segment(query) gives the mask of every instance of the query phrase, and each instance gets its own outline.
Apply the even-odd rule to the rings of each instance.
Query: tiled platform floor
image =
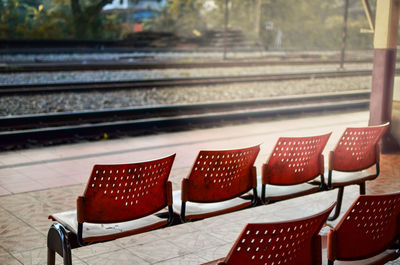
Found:
[[[106,141],[77,144],[11,152],[0,153],[0,217],[0,264],[46,264],[46,234],[51,222],[47,218],[48,214],[74,208],[76,197],[82,193],[93,164],[98,163],[120,163],[144,160],[159,157],[173,153],[178,153],[171,175],[174,189],[179,189],[181,177],[186,176],[199,149],[216,149],[248,146],[261,143],[261,151],[256,162],[258,168],[267,158],[278,136],[294,136],[313,135],[332,131],[332,135],[325,150],[325,154],[333,148],[344,129],[350,126],[363,126],[367,124],[368,112],[351,113],[268,122],[157,135]],[[184,237],[202,236],[193,230],[193,225],[184,224],[159,231],[155,233],[147,233],[122,239],[109,244],[99,244],[79,249],[73,251],[74,264],[174,264],[174,260],[182,264],[196,264],[202,262],[201,258],[186,251],[182,252],[178,243],[169,241],[161,251],[163,259],[154,259],[145,251],[151,249],[152,241],[157,239],[158,233],[167,234],[176,233]],[[367,184],[367,193],[384,193],[400,190],[400,154],[384,154],[381,158],[381,174],[378,179]],[[122,258],[121,253],[125,254],[129,245],[129,257]],[[245,211],[241,217],[246,218]],[[100,263],[99,257],[103,258]]]

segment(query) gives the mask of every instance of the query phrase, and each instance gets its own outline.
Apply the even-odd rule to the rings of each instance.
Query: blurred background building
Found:
[[[150,18],[156,17],[167,4],[167,0],[114,0],[113,2],[105,6],[104,6],[103,10],[107,13],[111,13],[118,14],[122,18],[124,18],[125,22],[122,26],[126,29],[130,29],[135,32],[142,31],[143,29],[141,23]]]

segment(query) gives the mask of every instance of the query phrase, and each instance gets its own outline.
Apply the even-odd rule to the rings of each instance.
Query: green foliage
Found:
[[[166,8],[162,10],[159,17],[151,20],[147,21],[144,25],[146,29],[151,30],[165,32],[165,31],[172,32],[178,35],[183,36],[193,36],[193,30],[197,30],[201,32],[206,29],[206,19],[201,15],[202,6],[205,0],[169,0]]]
[[[5,3],[0,0],[0,38],[3,39],[114,39],[119,37],[119,28],[116,22],[115,15],[106,15],[101,13],[103,6],[112,0],[47,0],[42,1],[38,0],[7,0]]]
[[[2,38],[6,38],[10,36],[16,36],[17,34],[16,30],[19,24],[23,23],[25,19],[24,15],[21,11],[23,10],[23,8],[17,0],[7,0],[5,3],[1,1],[0,2],[0,37]]]

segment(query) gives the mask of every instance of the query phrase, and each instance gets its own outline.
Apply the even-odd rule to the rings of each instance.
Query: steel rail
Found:
[[[203,62],[192,63],[164,62],[150,63],[108,60],[86,60],[84,61],[56,62],[37,62],[33,63],[25,62],[13,62],[0,64],[0,73],[12,73],[35,72],[49,72],[72,71],[90,71],[113,70],[142,70],[165,69],[186,69],[201,68],[244,67],[265,66],[288,65],[301,65],[332,64],[339,64],[340,60],[257,60],[245,60],[241,61],[237,60],[233,61]],[[363,59],[361,60],[348,60],[344,63],[351,64],[373,63],[371,59]]]
[[[369,99],[371,92],[364,90],[352,91],[343,92],[285,96],[269,98],[252,99],[236,101],[214,102],[191,104],[168,105],[150,106],[144,106],[132,108],[124,108],[73,112],[53,113],[26,115],[8,116],[0,117],[0,131],[28,129],[46,127],[52,127],[77,124],[90,123],[98,123],[106,121],[141,119],[183,115],[223,111],[241,110],[275,106],[301,104],[312,102],[318,102],[327,101],[331,102],[343,100],[364,99]]]
[[[87,82],[65,83],[33,84],[11,85],[4,85],[0,87],[0,95],[30,94],[37,93],[68,92],[80,92],[96,90],[107,90],[107,91],[123,89],[158,88],[177,86],[192,86],[217,85],[235,83],[263,82],[274,81],[295,80],[321,78],[339,78],[357,76],[370,76],[373,70],[353,70],[349,71],[332,71],[318,72],[296,73],[272,74],[260,75],[227,76],[187,78],[158,79],[144,80],[110,81],[104,82]],[[400,73],[400,70],[395,72]]]
[[[80,139],[100,139],[106,137],[117,137],[123,135],[127,135],[131,136],[170,131],[184,130],[201,127],[218,126],[237,123],[243,123],[251,121],[259,121],[268,119],[289,117],[326,112],[357,110],[366,110],[369,104],[369,99],[364,98],[369,94],[359,92],[359,97],[342,94],[345,99],[340,100],[338,96],[335,100],[330,100],[323,102],[319,101],[317,95],[308,99],[297,97],[297,101],[304,104],[292,104],[288,107],[289,97],[284,105],[266,106],[260,101],[261,106],[256,104],[250,109],[251,101],[247,102],[249,108],[243,108],[239,102],[235,102],[239,106],[228,108],[226,107],[233,102],[223,103],[224,107],[217,103],[200,104],[192,107],[188,105],[179,106],[166,106],[155,108],[155,115],[146,117],[140,116],[131,119],[102,122],[59,126],[55,127],[38,128],[0,132],[0,149],[6,149],[26,147],[31,144],[50,144],[68,142],[73,142]],[[173,108],[172,114],[163,116],[156,114]],[[313,103],[304,103],[310,100]],[[198,112],[199,108],[204,111]],[[145,107],[139,110],[144,111]],[[0,121],[4,122],[4,118]],[[212,106],[216,107],[214,110]]]

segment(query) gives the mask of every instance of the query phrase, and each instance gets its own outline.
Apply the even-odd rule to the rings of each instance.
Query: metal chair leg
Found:
[[[338,218],[340,214],[341,207],[343,199],[344,187],[340,187],[338,188],[337,203],[335,209],[334,215],[329,217],[328,218],[329,221],[332,221]]]
[[[364,182],[359,185],[360,189],[360,195],[365,195],[366,193],[366,183]]]
[[[255,188],[253,188],[253,196],[251,206],[256,206],[258,204],[258,200],[257,189]]]
[[[55,265],[55,251],[49,248],[47,250],[47,265]]]
[[[64,265],[72,265],[71,246],[68,237],[67,231],[64,226],[58,223],[54,223],[50,228],[48,232],[47,242],[48,252],[48,265],[55,265],[55,255],[56,251],[60,256],[62,256],[64,261]]]
[[[186,211],[186,202],[182,201],[181,208],[181,213],[180,217],[181,219],[181,223],[185,223],[186,221],[185,213]]]

